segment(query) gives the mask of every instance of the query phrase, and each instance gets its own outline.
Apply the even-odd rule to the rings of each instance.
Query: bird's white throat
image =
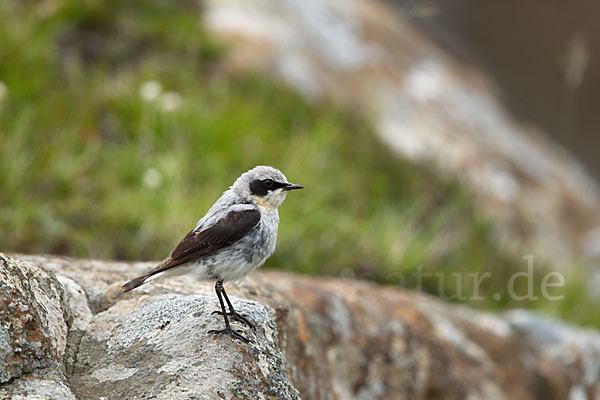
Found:
[[[282,204],[286,197],[287,193],[278,188],[278,190],[266,196],[260,196],[254,195],[253,197],[257,205],[262,208],[270,210],[274,210],[278,208]]]

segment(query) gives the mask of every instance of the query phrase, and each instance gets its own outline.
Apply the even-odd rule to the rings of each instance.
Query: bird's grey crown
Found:
[[[271,179],[279,181],[287,182],[287,179],[282,172],[272,167],[266,166],[258,166],[240,175],[229,189],[225,191],[219,199],[214,203],[205,216],[201,218],[195,226],[194,230],[205,229],[223,218],[231,211],[242,211],[252,209],[258,209],[253,195],[250,189],[250,183],[257,179]]]

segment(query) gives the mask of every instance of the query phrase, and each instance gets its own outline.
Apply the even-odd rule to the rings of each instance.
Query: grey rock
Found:
[[[77,400],[66,384],[62,375],[49,369],[45,369],[22,377],[3,387],[0,386],[0,399],[21,400]]]
[[[16,261],[4,256],[0,256],[0,384],[4,383],[40,368],[50,367],[60,369],[67,345],[67,333],[73,317],[62,286],[54,274],[35,265]]]
[[[4,360],[0,370],[9,379],[0,385],[0,399],[174,399],[420,399],[553,400],[594,398],[600,391],[600,334],[522,310],[498,314],[484,313],[419,294],[357,281],[303,277],[298,275],[258,271],[249,276],[241,286],[230,285],[226,288],[236,308],[257,324],[256,332],[234,322],[234,326],[254,341],[247,345],[231,338],[206,333],[224,326],[221,317],[210,313],[218,308],[212,285],[182,278],[153,282],[136,291],[121,296],[119,286],[153,264],[139,263],[127,264],[37,256],[19,256],[29,262],[0,255],[0,284],[3,308],[16,301],[28,309],[20,313],[2,312]],[[23,328],[21,321],[31,312],[37,336]],[[13,346],[17,340],[23,348],[40,349],[23,357]]]
[[[80,346],[71,386],[79,399],[92,399],[103,397],[110,399],[134,398],[154,398],[161,399],[184,398],[211,399],[221,398],[252,399],[260,398],[297,399],[298,395],[285,375],[285,368],[278,341],[276,326],[270,310],[258,302],[233,299],[234,307],[247,315],[258,327],[256,332],[239,327],[253,342],[247,345],[227,336],[215,336],[206,332],[211,329],[222,329],[222,316],[209,314],[218,308],[215,297],[168,294],[123,301],[96,316],[83,337]]]
[[[60,258],[22,257],[50,268],[2,256],[0,274],[1,321],[0,344],[2,349],[0,398],[69,400],[76,399],[143,399],[147,398],[168,399],[252,399],[261,398],[298,399],[299,395],[287,376],[272,310],[258,302],[230,297],[235,307],[256,323],[256,331],[235,325],[254,341],[247,345],[228,337],[209,335],[207,330],[223,328],[222,316],[210,314],[219,307],[211,288],[200,290],[206,295],[168,294],[139,297],[139,293],[123,298],[113,297],[120,292],[110,282],[122,264],[84,261],[75,262]],[[75,281],[90,284],[86,288]]]

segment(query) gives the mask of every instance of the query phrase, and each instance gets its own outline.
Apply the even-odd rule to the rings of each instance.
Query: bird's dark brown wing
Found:
[[[171,253],[170,257],[172,261],[170,266],[175,266],[186,262],[190,260],[210,253],[214,251],[235,243],[247,234],[260,220],[260,214],[258,210],[244,210],[246,211],[231,212],[223,219],[212,226],[205,230],[195,232],[193,231],[186,236]]]
[[[123,286],[124,291],[128,291],[143,284],[149,277],[158,273],[185,263],[230,245],[236,242],[245,236],[252,228],[256,226],[260,219],[260,212],[257,210],[244,210],[242,211],[233,211],[227,214],[227,216],[205,230],[197,231],[193,230],[186,235],[166,259],[153,269],[141,276],[129,282]]]

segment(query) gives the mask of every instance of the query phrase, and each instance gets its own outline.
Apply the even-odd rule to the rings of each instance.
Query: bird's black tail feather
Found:
[[[145,282],[151,275],[147,273],[145,274],[140,276],[128,282],[122,286],[123,292],[127,292],[132,290],[140,286],[145,283]]]

